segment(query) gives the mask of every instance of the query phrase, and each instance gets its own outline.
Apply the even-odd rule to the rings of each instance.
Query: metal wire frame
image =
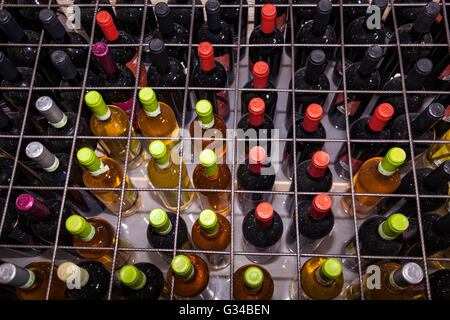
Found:
[[[254,191],[236,190],[234,182],[230,190],[181,189],[181,169],[179,177],[179,186],[175,188],[125,188],[125,180],[129,149],[131,139],[145,140],[145,137],[131,137],[131,129],[126,137],[87,137],[77,135],[84,93],[88,90],[101,88],[86,86],[87,74],[86,72],[81,87],[49,87],[41,88],[33,86],[41,49],[47,47],[70,47],[89,46],[86,70],[89,70],[96,25],[94,16],[89,45],[55,45],[43,43],[45,30],[41,30],[39,43],[30,45],[37,47],[37,55],[32,74],[32,85],[28,88],[0,87],[0,91],[15,90],[28,90],[29,94],[24,113],[24,119],[19,135],[0,135],[0,139],[5,138],[18,139],[18,147],[15,155],[10,185],[0,187],[0,189],[7,189],[6,203],[0,223],[0,236],[2,231],[12,190],[22,188],[41,190],[62,190],[63,194],[59,214],[59,221],[54,245],[33,246],[34,248],[53,249],[51,261],[52,268],[55,264],[57,249],[70,249],[109,250],[113,251],[113,265],[115,265],[117,253],[123,251],[156,252],[160,251],[173,252],[173,256],[179,253],[207,253],[207,251],[194,249],[190,250],[172,249],[134,248],[120,248],[118,240],[112,248],[100,248],[61,246],[58,242],[67,191],[75,189],[92,190],[111,190],[120,191],[121,201],[126,190],[141,191],[176,191],[178,195],[175,230],[177,230],[180,214],[180,193],[186,191],[210,191],[231,193],[231,209],[230,218],[232,227],[235,214],[234,205],[234,197],[236,193],[246,193]],[[122,184],[120,188],[82,188],[69,186],[70,171],[72,167],[76,139],[127,139],[127,146]],[[39,138],[54,139],[72,139],[68,172],[64,187],[24,186],[14,186],[14,181],[21,145],[24,138]],[[24,134],[25,127],[31,100],[31,92],[42,90],[80,90],[80,97],[75,134],[71,137],[49,136],[31,136]],[[431,299],[427,261],[450,261],[450,258],[432,258],[426,256],[421,219],[420,198],[449,198],[448,195],[437,196],[419,195],[415,165],[412,161],[415,194],[377,194],[355,193],[352,184],[350,192],[326,192],[334,196],[351,196],[353,204],[357,195],[415,198],[416,201],[422,257],[384,256],[360,255],[356,213],[353,205],[353,220],[355,232],[356,255],[302,253],[297,242],[297,253],[253,253],[234,250],[234,226],[232,230],[230,250],[214,252],[230,255],[230,297],[233,297],[233,275],[235,264],[234,255],[260,255],[293,256],[297,257],[297,271],[301,266],[301,258],[316,257],[356,258],[358,263],[359,284],[362,288],[363,271],[361,265],[361,259],[376,259],[409,260],[422,262],[424,266],[427,298]],[[411,122],[409,116],[406,96],[410,93],[449,94],[442,91],[406,91],[401,49],[412,45],[400,44],[397,39],[396,44],[380,45],[384,47],[397,47],[402,85],[402,91],[367,91],[347,90],[345,68],[343,70],[343,89],[322,91],[314,90],[297,90],[294,83],[290,89],[259,89],[265,91],[287,92],[292,95],[292,108],[295,114],[295,94],[304,92],[343,93],[346,112],[347,108],[346,96],[350,93],[382,94],[387,93],[403,95],[408,133],[408,140],[365,140],[351,139],[349,133],[349,119],[346,113],[346,139],[304,139],[300,138],[284,139],[262,139],[280,141],[307,141],[346,142],[349,158],[351,158],[350,143],[382,143],[386,142],[409,143],[411,159],[414,159],[414,143],[450,143],[449,141],[414,140],[411,133]],[[345,60],[344,47],[366,47],[370,45],[348,45],[344,43],[343,8],[350,6],[366,6],[362,4],[345,4],[341,1],[332,7],[339,7],[341,43],[325,46],[341,48],[342,64]],[[184,7],[192,10],[188,44],[166,46],[187,46],[189,55],[187,69],[189,75],[191,68],[191,49],[199,45],[192,43],[193,33],[194,12],[199,6],[195,2],[191,4],[181,5],[168,5],[172,7]],[[234,88],[200,88],[204,90],[226,90],[235,92],[233,130],[237,127],[238,92],[247,90],[259,91],[254,89],[239,88],[239,63],[235,71],[235,81]],[[150,3],[130,5],[99,4],[96,0],[93,4],[80,4],[79,7],[144,7],[144,15],[155,5]],[[189,77],[187,77],[184,87],[164,88],[155,88],[165,90],[184,89],[184,98],[182,118],[182,127],[185,127],[186,106],[189,92],[198,88],[189,86]],[[441,4],[447,44],[419,45],[434,47],[450,47],[450,36],[446,4],[445,0]],[[139,79],[140,67],[143,48],[148,45],[143,43],[145,20],[142,20],[139,43],[135,44],[138,51],[138,67],[136,79]],[[405,6],[422,6],[426,3],[391,3],[395,35],[398,39],[398,26],[395,14],[395,8]],[[34,4],[27,5],[7,4],[2,0],[0,8],[19,7],[30,7],[51,8],[68,6],[50,3],[38,5]],[[292,7],[314,7],[316,4],[293,4],[292,0],[288,0],[288,4],[280,4],[275,6],[288,8],[289,20],[293,21]],[[259,8],[263,5],[243,4],[241,0],[237,5],[222,5],[222,7],[240,7],[238,39],[240,36],[242,20],[242,8],[247,7]],[[291,48],[291,53],[297,47],[326,47],[318,44],[294,44],[294,32],[291,32],[290,42],[282,46]],[[294,184],[294,192],[272,191],[261,192],[277,195],[314,195],[318,193],[310,192],[298,192],[296,184]],[[120,237],[120,228],[122,216],[122,201],[121,202],[116,229],[116,238]],[[232,181],[236,180],[236,150],[233,148]],[[245,140],[234,136],[216,140],[231,141],[236,148],[236,142]],[[121,90],[134,90],[134,98],[140,88],[136,80],[135,86],[127,88],[113,88]],[[30,248],[26,245],[18,245],[0,244],[0,248]],[[241,47],[251,47],[256,45],[238,43],[237,47],[238,61]],[[293,143],[294,153],[294,180],[296,177],[296,143]],[[298,279],[298,298],[302,298],[302,291],[300,279]],[[52,274],[51,273],[46,296],[48,300],[51,288]],[[181,136],[176,139],[181,141],[201,139]],[[111,299],[113,276],[111,274],[108,299]],[[297,238],[301,227],[295,218],[295,223]],[[293,61],[291,59],[291,77],[295,82]],[[297,197],[294,197],[295,205],[294,217],[297,217]],[[22,46],[25,44],[13,44],[7,43],[0,46]],[[172,281],[170,298],[173,299],[173,283]],[[288,21],[288,26],[293,31],[294,25]],[[127,45],[111,45],[111,47],[131,46]],[[296,137],[294,124],[292,137]],[[349,167],[351,172],[353,163],[349,162]],[[364,290],[361,290],[362,299],[364,299]],[[134,99],[133,110],[137,107]],[[181,157],[184,151],[181,146]],[[223,47],[236,45],[220,45]],[[133,111],[131,117],[135,116]]]

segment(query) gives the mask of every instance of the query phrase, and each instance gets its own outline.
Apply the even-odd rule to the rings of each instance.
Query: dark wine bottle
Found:
[[[10,43],[17,44],[25,44],[22,46],[8,46],[6,50],[9,58],[13,61],[14,65],[21,67],[33,68],[38,54],[38,46],[27,46],[27,44],[39,44],[40,40],[40,33],[30,30],[24,30],[8,11],[4,10],[0,10],[0,28],[7,36]],[[38,66],[37,67],[39,71],[51,85],[58,86],[59,82],[59,79],[49,58],[49,52],[45,47],[40,49]]]
[[[168,5],[191,5],[191,7],[172,7],[171,10],[175,22],[181,25],[190,33],[191,27],[191,23],[192,11],[194,13],[193,26],[192,31],[192,35],[193,43],[198,43],[198,31],[205,21],[203,11],[203,5],[201,0],[168,0]],[[195,7],[194,12],[192,8],[193,2],[195,2]]]
[[[67,294],[74,300],[101,300],[105,298],[108,292],[111,275],[102,263],[95,261],[84,261],[77,264],[70,262],[65,262],[58,267],[57,274],[58,278],[62,281],[67,282]]]
[[[81,34],[73,32],[66,32],[65,28],[52,10],[46,9],[42,9],[39,13],[39,18],[43,25],[45,29],[48,33],[52,39],[50,43],[55,44],[65,45],[76,44],[88,44],[84,37]],[[88,47],[69,47],[64,46],[64,51],[68,55],[70,59],[77,68],[85,68],[87,60],[88,54]],[[50,54],[54,52],[56,48],[49,48]]]
[[[119,278],[121,282],[121,291],[124,298],[128,300],[158,300],[162,293],[165,285],[163,274],[158,267],[151,263],[138,263],[134,265],[129,265],[122,267],[119,273]]]
[[[150,213],[149,220],[149,224],[147,228],[147,239],[151,247],[157,249],[168,249],[173,250],[175,241],[176,221],[177,217],[175,213],[167,212],[159,208],[157,209],[153,209]],[[193,246],[189,238],[187,226],[183,218],[180,216],[178,220],[177,237],[177,249],[191,249]],[[172,251],[159,251],[160,256],[169,264],[172,260]]]
[[[423,9],[423,6],[418,6],[408,5],[410,4],[415,2],[412,0],[398,0],[397,3],[406,5],[408,6],[396,6],[395,10],[396,14],[397,25],[402,26],[406,24],[413,23],[415,22],[417,18],[420,14]],[[430,0],[426,0],[425,3],[430,2]]]
[[[266,45],[271,44],[271,46],[255,46],[249,47],[249,71],[251,75],[254,64],[259,61],[265,61],[269,66],[270,73],[269,74],[269,80],[275,85],[277,85],[281,62],[283,47],[278,45],[284,44],[282,32],[275,26],[276,22],[277,10],[273,4],[266,4],[261,9],[261,17],[262,15],[261,25],[257,26],[250,35],[249,44],[254,45]]]
[[[73,2],[74,6],[79,8],[80,20],[81,25],[88,36],[91,36],[92,28],[95,23],[95,18],[97,13],[103,10],[108,11],[110,15],[114,17],[115,15],[111,6],[109,0],[99,0],[98,3],[100,5],[109,5],[107,6],[99,6],[95,9],[96,3],[91,0],[74,0]],[[95,25],[94,37],[94,41],[99,41],[103,36],[101,28]],[[84,6],[76,6],[79,4],[86,5]]]
[[[270,4],[275,6],[277,11],[276,15],[275,26],[283,33],[286,26],[286,21],[288,20],[287,13],[287,6],[282,6],[284,7],[278,6],[276,6],[280,4],[283,5],[287,5],[289,1],[285,0],[255,0],[255,4],[259,5],[263,5]],[[262,24],[262,20],[263,20],[262,16],[263,14],[260,10],[261,7],[255,7],[255,26],[260,25]]]
[[[295,44],[334,44],[338,42],[334,28],[329,24],[330,16],[332,12],[332,3],[328,0],[320,0],[317,4],[314,20],[308,21],[300,28],[295,37]],[[295,68],[296,70],[304,66],[308,57],[315,48],[313,47],[296,47],[295,51]],[[327,61],[330,57],[332,48],[323,48],[323,50],[327,56]]]
[[[346,69],[346,90],[376,90],[380,89],[381,83],[381,78],[377,66],[383,55],[383,50],[377,44],[368,48],[362,61],[354,63],[347,68]],[[349,124],[351,124],[358,120],[366,108],[373,96],[373,94],[365,93],[347,93],[347,109]],[[329,120],[334,127],[341,130],[345,130],[346,126],[345,117],[345,106],[344,93],[340,92],[335,98],[334,105],[331,106],[329,112]],[[342,91],[343,85],[341,82],[340,88]]]
[[[264,101],[265,105],[265,112],[273,121],[275,114],[278,97],[278,92],[274,91],[241,91],[241,113],[244,114],[248,112],[248,106],[250,102],[253,98],[260,98]],[[268,79],[270,71],[269,67],[267,63],[263,61],[259,61],[254,64],[252,72],[253,74],[253,80],[251,80],[245,84],[244,88],[269,89],[275,89],[275,87]]]
[[[132,71],[123,64],[116,63],[112,56],[110,55],[108,46],[102,42],[98,42],[93,46],[92,51],[96,57],[104,72],[102,75],[101,73],[103,85],[107,88],[102,92],[107,101],[114,105],[119,107],[126,112],[128,118],[131,118],[134,96],[134,89],[127,89],[125,90],[119,89],[110,90],[106,87],[134,87],[136,79]],[[134,129],[138,129],[137,117],[140,109],[136,103],[134,112],[133,125]]]
[[[214,53],[215,61],[219,62],[223,66],[227,73],[228,84],[232,84],[234,80],[234,70],[233,47],[220,47],[220,45],[227,44],[233,44],[233,32],[230,25],[221,19],[221,13],[220,2],[217,0],[208,0],[205,5],[205,8],[207,16],[207,22],[200,27],[198,37],[199,42],[208,42],[215,46]]]
[[[40,33],[41,31],[41,25],[39,17],[40,9],[43,8],[36,5],[46,5],[49,3],[41,0],[15,0],[14,3],[20,5],[18,9],[19,16],[15,16],[15,19],[20,18],[16,21],[20,21],[21,25],[25,24],[25,25],[30,27],[33,30]],[[8,7],[8,12],[12,9]]]
[[[248,15],[248,7],[244,6],[248,4],[246,0],[242,0],[242,14],[241,21],[240,38],[238,37],[239,31],[239,18],[241,10],[239,6],[241,4],[241,0],[222,0],[220,4],[231,5],[235,5],[235,7],[226,7],[221,9],[221,16],[223,20],[231,26],[233,34],[233,42],[235,46],[233,53],[234,61],[236,64],[237,60],[237,44],[244,45],[247,43]],[[240,46],[240,60],[242,60],[245,56],[246,47]]]
[[[41,96],[36,102],[35,107],[41,114],[45,116],[49,123],[47,134],[50,136],[56,136],[67,137],[62,139],[50,139],[48,142],[52,150],[56,150],[63,152],[70,153],[72,146],[76,128],[77,114],[72,112],[63,112],[49,96]],[[83,136],[92,136],[92,133],[86,119],[80,117],[78,124],[78,135]],[[96,139],[76,139],[76,150],[77,150],[83,147],[89,147],[94,150],[96,149],[97,145]]]
[[[444,269],[432,273],[429,277],[430,286],[432,298],[434,300],[450,300],[450,292],[448,289],[450,286],[450,270]]]
[[[69,160],[70,160],[69,154],[63,153],[59,153],[53,154],[42,144],[38,142],[30,142],[26,148],[26,155],[42,169],[40,173],[40,178],[45,186],[64,186],[67,176]],[[87,190],[68,189],[67,192],[67,199],[80,211],[89,216],[93,216],[98,214],[103,211],[104,206]],[[69,180],[69,186],[84,186],[83,181],[83,172],[81,168],[73,162]]]
[[[436,137],[438,138],[442,138],[444,134],[450,130],[450,94],[442,95],[438,97],[435,101],[438,103],[441,103],[444,107],[446,111],[444,117],[441,118],[434,126],[436,133]]]
[[[182,44],[189,44],[189,34],[185,28],[177,23],[175,23],[172,15],[171,10],[167,4],[163,2],[160,2],[155,5],[155,12],[157,19],[158,23],[158,27],[154,32],[153,36],[162,40],[166,46],[168,44],[173,44],[177,45]],[[188,46],[167,46],[166,49],[169,56],[174,58],[181,62],[187,68],[188,50]]]
[[[405,76],[405,90],[418,91],[423,89],[423,84],[425,81],[427,76],[431,73],[433,66],[432,61],[426,58],[423,58],[418,60]],[[385,94],[381,94],[378,99],[377,104],[388,103],[394,107],[394,115],[393,120],[405,113],[405,107],[403,95],[402,93],[387,93]],[[426,94],[407,93],[406,97],[407,101],[408,111],[411,113],[416,113],[421,109]],[[383,91],[402,91],[402,84],[401,77],[395,77],[385,83],[385,84],[382,88]]]
[[[391,137],[391,132],[386,126],[387,122],[390,120],[394,113],[394,108],[389,104],[385,103],[378,106],[377,107],[372,115],[363,117],[358,120],[351,126],[350,133],[350,139],[384,140],[389,140]],[[386,153],[384,144],[380,143],[363,143],[351,142],[351,153],[352,173],[350,174],[348,150],[346,142],[341,148],[338,154],[338,157],[334,165],[335,170],[339,177],[346,180],[350,180],[356,173],[360,166],[366,161],[373,157],[382,156]]]
[[[344,27],[349,26],[350,23],[356,19],[365,16],[367,8],[366,6],[345,6],[344,8],[343,6],[344,22]],[[343,4],[365,4],[368,6],[370,5],[370,1],[368,0],[343,0]],[[372,1],[372,5],[379,5],[374,2],[376,1]],[[383,11],[384,10],[381,10],[381,15]]]
[[[208,87],[227,88],[227,73],[222,65],[214,60],[214,50],[215,50],[211,44],[207,42],[201,42],[198,47],[198,54],[200,61],[199,65],[195,66],[191,79],[192,85],[196,87]],[[210,101],[213,106],[213,113],[218,115],[225,121],[228,119],[230,111],[228,93],[226,90],[217,91],[211,90],[195,90],[197,101],[202,99]]]
[[[141,27],[144,22],[144,34],[149,33],[156,29],[156,21],[153,8],[151,6],[147,6],[147,10],[145,19],[143,19],[145,0],[118,0],[114,3],[121,6],[115,6],[115,10],[118,21],[120,21],[126,32],[139,39],[141,35]],[[133,5],[141,5],[139,6],[134,6],[130,7],[124,6],[128,4]]]
[[[331,235],[332,230],[334,226],[334,216],[331,209],[332,203],[331,197],[325,194],[318,194],[312,201],[308,200],[302,201],[298,204],[298,217],[297,217],[299,228],[299,242],[300,252],[305,253],[313,253],[327,237]],[[287,247],[292,252],[297,252],[297,242],[295,218],[294,211],[290,215],[294,217],[294,221],[291,224],[286,237]]]
[[[320,193],[325,192],[329,192],[332,186],[332,173],[328,167],[330,160],[329,155],[323,151],[318,151],[313,156],[311,160],[307,160],[301,163],[297,167],[297,181],[291,181],[290,192],[295,192],[295,182],[297,185],[297,192],[315,192]],[[294,211],[292,209],[295,203],[294,195],[288,194],[286,201],[286,207],[289,213]],[[314,198],[314,195],[298,195],[297,197],[298,201],[303,200],[310,200]]]
[[[244,154],[245,158],[248,158],[249,151],[255,146],[261,146],[267,151],[267,155],[270,156],[271,152],[271,141],[263,140],[258,140],[260,139],[270,139],[274,125],[272,120],[265,112],[265,105],[263,100],[259,98],[255,98],[250,101],[249,107],[249,112],[242,117],[237,126],[238,129],[242,129],[237,132],[238,138],[248,138],[257,139],[257,140],[251,140],[247,139],[244,141],[239,141],[238,150],[238,154]]]
[[[238,193],[238,199],[241,205],[243,212],[248,212],[253,209],[254,209],[262,202],[270,202],[272,199],[272,194],[268,193],[260,193],[257,191],[272,191],[275,181],[275,174],[270,163],[267,159],[267,154],[263,147],[255,146],[250,150],[249,157],[245,162],[239,165],[237,175],[238,190],[247,191],[251,192]]]
[[[296,120],[296,138],[319,139],[326,139],[326,132],[324,127],[320,122],[323,116],[323,110],[321,106],[317,104],[310,104],[306,110],[305,116],[302,116]],[[313,155],[323,147],[324,142],[312,141],[307,141],[303,142],[299,141],[295,142],[296,146],[296,152],[295,156],[297,164],[299,164],[307,160],[312,158]],[[294,159],[293,141],[287,141],[283,153],[282,168],[283,172],[289,179],[293,179]],[[287,139],[293,139],[293,127],[291,126],[288,131]]]
[[[262,252],[267,253],[274,252],[278,252],[281,238],[283,231],[283,223],[279,214],[275,212],[271,204],[267,202],[262,202],[254,209],[247,213],[242,222],[243,248],[245,252]],[[273,259],[274,256],[270,255],[248,255],[247,258],[254,263],[266,263]]]
[[[324,72],[328,61],[325,53],[321,50],[313,50],[307,59],[306,66],[296,71],[294,75],[294,83],[295,89],[302,90],[330,90],[330,84],[328,79]],[[328,93],[305,93],[295,93],[295,113],[296,121],[305,114],[305,111],[308,106],[312,104],[324,105],[328,95]],[[285,125],[287,129],[293,126],[292,95],[288,93],[288,102],[286,108],[286,112]],[[292,88],[292,81],[291,79],[289,87]]]
[[[148,85],[152,87],[184,87],[186,82],[186,78],[183,67],[179,61],[172,57],[169,57],[162,40],[158,39],[152,39],[149,44],[150,49],[151,63],[148,69],[147,75],[148,81]],[[169,90],[163,89],[154,89],[158,100],[165,103],[173,108],[179,126],[182,126],[182,118],[184,102],[184,90],[182,89]],[[185,123],[188,123],[192,117],[192,108],[188,97],[185,112]]]

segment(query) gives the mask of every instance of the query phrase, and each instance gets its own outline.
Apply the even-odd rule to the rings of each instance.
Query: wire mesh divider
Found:
[[[137,71],[135,85],[131,87],[111,88],[117,90],[133,90],[133,103],[130,123],[127,137],[95,137],[78,135],[84,93],[89,90],[101,90],[105,87],[90,87],[86,85],[88,72],[84,73],[82,87],[35,87],[34,83],[37,73],[38,62],[43,48],[62,47],[89,47],[85,70],[89,70],[95,31],[97,27],[94,16],[88,44],[65,45],[44,43],[45,30],[41,29],[39,43],[33,44],[1,43],[0,47],[27,46],[37,47],[36,60],[33,67],[30,87],[0,87],[1,92],[13,90],[28,90],[28,96],[24,111],[24,117],[19,135],[0,134],[0,139],[18,139],[9,185],[0,186],[0,190],[6,189],[5,205],[0,223],[0,236],[3,230],[7,211],[12,191],[16,189],[45,190],[61,190],[62,194],[56,237],[54,245],[17,245],[0,243],[0,248],[39,248],[52,250],[50,274],[46,295],[47,300],[50,295],[52,276],[58,250],[71,249],[105,250],[113,252],[112,266],[115,265],[118,252],[123,251],[152,252],[170,252],[174,256],[179,253],[216,253],[230,256],[229,276],[230,282],[230,298],[233,298],[233,274],[236,266],[234,257],[242,255],[256,255],[291,256],[296,258],[298,282],[297,290],[299,299],[303,299],[300,277],[301,258],[318,257],[357,258],[359,283],[361,290],[361,298],[364,300],[362,259],[393,260],[407,260],[421,262],[423,266],[427,299],[432,299],[430,290],[428,261],[450,261],[450,258],[434,257],[427,257],[422,226],[420,204],[421,198],[440,198],[449,199],[450,195],[421,195],[419,191],[415,162],[411,161],[415,194],[378,194],[356,193],[351,182],[349,192],[324,192],[332,196],[351,196],[355,237],[356,255],[302,252],[297,240],[297,252],[255,253],[235,250],[235,195],[241,193],[252,193],[253,191],[236,190],[237,141],[245,140],[235,136],[223,138],[213,138],[231,143],[232,160],[231,167],[232,181],[231,190],[207,190],[196,188],[189,189],[181,188],[182,172],[182,161],[179,165],[178,188],[125,188],[129,150],[131,140],[146,140],[146,137],[131,137],[132,121],[135,113],[137,92],[141,88],[139,84],[139,74],[146,71],[141,69],[143,48],[149,45],[143,42],[145,30],[145,18],[149,9],[156,5],[146,1],[142,4],[100,4],[98,0],[90,4],[80,4],[79,7],[94,7],[96,12],[98,8],[111,7],[136,7],[143,8],[143,17],[138,44],[109,44],[110,47],[134,46],[138,49]],[[194,249],[177,249],[177,231],[173,249],[136,248],[121,248],[117,240],[112,248],[106,248],[66,246],[58,244],[67,191],[76,189],[83,190],[111,190],[120,191],[120,205],[116,226],[116,239],[120,238],[123,200],[126,190],[135,191],[172,191],[178,194],[175,229],[179,228],[181,191],[206,191],[231,193],[230,221],[232,226],[230,247],[228,251],[209,251]],[[414,144],[449,144],[449,140],[415,140],[412,135],[408,105],[407,94],[443,95],[450,92],[435,90],[415,91],[405,89],[405,73],[402,56],[402,49],[409,47],[448,47],[450,52],[450,34],[448,20],[448,5],[445,0],[440,3],[446,43],[411,45],[399,43],[397,18],[395,12],[397,7],[424,6],[425,2],[409,3],[396,3],[391,0],[389,6],[393,22],[395,36],[397,40],[395,44],[384,44],[379,46],[397,48],[402,88],[396,91],[373,90],[375,91],[348,90],[346,86],[346,69],[342,68],[342,89],[330,90],[295,90],[295,68],[293,58],[290,63],[290,75],[293,83],[290,88],[263,89],[243,88],[239,86],[240,69],[243,68],[240,63],[240,49],[255,46],[265,46],[243,43],[215,46],[220,47],[235,47],[237,54],[234,87],[218,88],[198,88],[190,85],[190,75],[192,71],[192,52],[198,45],[193,40],[195,9],[204,7],[194,1],[190,4],[169,4],[169,7],[191,8],[191,15],[188,44],[166,44],[167,47],[179,46],[188,48],[187,75],[184,87],[153,87],[162,90],[184,90],[182,120],[182,127],[185,128],[187,105],[191,92],[197,89],[234,92],[233,131],[237,129],[238,117],[239,93],[247,91],[267,91],[284,92],[291,95],[293,105],[289,106],[295,115],[295,94],[300,93],[319,93],[334,94],[343,93],[345,110],[345,139],[333,138],[318,139],[296,138],[295,116],[292,121],[293,129],[293,138],[272,138],[262,140],[292,142],[293,150],[294,182],[297,178],[296,142],[303,142],[307,141],[345,143],[347,147],[348,158],[351,159],[351,143],[409,143],[411,159],[415,159]],[[403,198],[414,198],[416,202],[421,251],[422,257],[361,255],[360,250],[360,243],[358,235],[358,220],[355,207],[355,196],[385,196]],[[403,94],[408,139],[388,140],[350,139],[347,96],[350,93],[381,94]],[[70,186],[69,182],[77,139],[125,139],[127,144],[121,188],[91,188]],[[72,139],[67,175],[63,186],[22,186],[14,185],[21,147],[24,139],[32,138],[61,139]],[[80,90],[74,136],[65,136],[25,135],[25,128],[29,113],[33,93],[41,90],[64,91]],[[327,47],[340,49],[342,65],[345,65],[345,47],[367,47],[371,45],[349,45],[344,42],[344,7],[365,7],[365,4],[344,4],[342,0],[333,4],[333,10],[339,10],[340,43],[326,45],[294,43],[294,18],[292,8],[313,8],[316,4],[294,4],[292,0],[288,0],[288,4],[275,4],[276,8],[285,6],[288,10],[288,20],[285,28],[291,28],[290,41],[281,46],[291,51],[293,57],[295,48],[310,47]],[[295,231],[298,240],[301,227],[298,223],[298,200],[296,195],[315,195],[315,192],[299,192],[295,183],[293,191],[257,191],[274,195],[294,195],[294,211]],[[0,9],[17,8],[59,8],[69,4],[56,4],[49,0],[47,4],[9,4],[1,0]],[[240,0],[239,4],[222,4],[223,8],[239,8],[238,40],[240,39],[243,20],[243,8],[253,8],[258,11],[262,4],[245,4]],[[182,142],[204,139],[199,137],[184,137],[181,129],[181,135],[173,139]],[[108,299],[112,299],[114,272],[112,272],[109,284]],[[174,283],[173,278],[170,287],[170,299],[174,298]],[[185,151],[181,142],[180,154],[182,158]],[[349,171],[352,172],[352,161],[349,161]],[[254,24],[249,17],[248,24]],[[170,139],[161,136],[161,140]]]

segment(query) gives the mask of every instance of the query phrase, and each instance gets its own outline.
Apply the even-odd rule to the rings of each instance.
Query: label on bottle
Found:
[[[286,20],[287,13],[286,15],[286,13],[282,14],[282,15],[277,17],[275,22],[275,26],[281,31],[283,31],[285,26]]]
[[[216,94],[216,99],[217,103],[218,115],[223,119],[225,119],[229,114],[230,110],[229,106],[229,102],[228,91],[221,91],[217,93]]]
[[[450,64],[449,64],[438,77],[439,80],[446,81],[450,81]]]
[[[112,104],[119,107],[123,110],[124,110],[130,120],[131,116],[131,115],[133,104],[133,98],[131,98],[131,99],[127,101],[122,103],[116,102],[112,102]],[[138,121],[138,115],[140,110],[138,104],[136,104],[135,109],[135,111],[133,123],[133,127],[135,130],[139,130]]]
[[[356,112],[361,102],[362,101],[354,101],[350,99],[347,94],[347,108],[349,116],[353,116]],[[344,93],[340,92],[335,102],[337,110],[344,114],[345,114],[345,110]]]
[[[442,119],[443,120],[447,122],[450,122],[450,105],[447,105],[444,116]]]
[[[225,55],[215,57],[214,59],[224,67],[227,72],[230,71],[231,67],[230,62],[230,55],[228,52],[227,54],[223,54]]]
[[[136,77],[138,66],[138,51],[136,54],[126,65],[133,73]],[[140,72],[139,79],[139,86],[146,86],[147,84],[147,73],[144,71],[146,70],[144,65],[142,61],[141,62]]]
[[[341,166],[346,172],[349,172],[349,166],[348,155],[346,147],[344,147],[338,162]],[[352,162],[352,175],[354,175],[362,164],[364,162],[352,157],[351,164]]]

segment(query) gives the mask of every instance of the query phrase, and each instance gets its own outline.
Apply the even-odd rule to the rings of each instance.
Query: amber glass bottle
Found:
[[[200,298],[212,299],[214,295],[214,291],[208,288],[209,278],[209,272],[208,267],[205,261],[196,255],[186,254],[188,255],[179,255],[174,258],[168,271],[167,276],[168,283],[171,284],[173,277],[174,279],[174,293],[178,295],[181,298],[192,298],[200,295]]]
[[[204,210],[200,213],[199,217],[192,227],[192,239],[196,247],[201,250],[223,251],[227,251],[231,240],[231,226],[229,221],[224,216],[218,215],[213,210]],[[230,262],[230,255],[226,254],[206,254],[207,260],[211,269],[216,270],[222,269],[228,266]]]
[[[402,165],[406,158],[406,154],[403,149],[395,147],[390,149],[384,158],[380,157],[375,157],[363,163],[353,179],[354,193],[393,194],[401,183],[400,173],[398,169],[400,165]],[[356,214],[358,218],[363,218],[373,213],[380,201],[384,198],[380,196],[355,196]],[[342,202],[345,212],[351,216],[353,216],[351,196],[344,196]]]
[[[217,164],[216,155],[212,150],[206,149],[200,153],[199,157],[201,164],[198,164],[195,169],[193,175],[193,183],[196,189],[210,189],[231,190],[231,172],[226,164]],[[218,214],[224,215],[228,214],[231,208],[231,192],[199,191],[202,209],[211,209]]]
[[[233,295],[235,300],[269,300],[272,298],[274,290],[274,283],[270,274],[265,268],[255,264],[249,264],[241,267],[233,274]]]
[[[84,185],[89,188],[122,188],[123,169],[115,160],[105,157],[98,158],[92,150],[88,148],[82,148],[77,153],[77,158],[79,162],[85,169],[83,176]],[[113,212],[118,214],[120,206],[120,200],[121,190],[91,190],[91,192]],[[126,190],[122,203],[122,215],[127,216],[136,212],[140,204],[140,197],[138,191]],[[134,188],[134,187],[127,175],[125,181],[125,188]]]
[[[114,228],[110,223],[105,220],[98,218],[85,219],[78,215],[71,215],[65,222],[65,227],[73,236],[73,245],[77,247],[98,247],[113,248],[116,241]],[[81,256],[88,259],[93,259],[98,261],[105,265],[108,269],[112,270],[113,250],[102,250],[76,249],[77,253]],[[119,269],[128,263],[132,263],[134,256],[123,251],[117,251],[116,264],[114,269]],[[119,243],[119,247],[124,247],[124,246]]]
[[[226,126],[223,120],[217,115],[213,113],[213,107],[210,101],[206,100],[199,100],[196,105],[196,109],[197,117],[190,123],[190,136],[198,138],[226,138]],[[208,139],[192,140],[192,148],[194,156],[207,148],[214,150],[218,158],[221,159],[225,157],[226,153],[226,141],[212,140]],[[200,141],[201,141],[201,150],[200,147]]]
[[[5,263],[0,266],[0,284],[16,287],[16,294],[19,299],[24,300],[45,300],[48,286],[51,264],[51,263],[44,261],[36,261],[27,265],[23,268],[10,263]],[[65,283],[59,280],[56,275],[57,271],[57,266],[54,265],[49,298],[51,300],[64,300],[69,298],[65,295],[66,287]]]
[[[368,300],[411,300],[415,294],[414,287],[422,281],[424,275],[422,269],[418,264],[411,262],[407,263],[402,266],[394,262],[382,262],[376,265],[379,267],[381,280],[379,288],[375,287],[376,288],[369,289],[367,284],[368,274],[363,275],[364,298]],[[345,293],[345,299],[350,300],[357,300],[361,298],[359,279],[357,279],[348,287]]]

